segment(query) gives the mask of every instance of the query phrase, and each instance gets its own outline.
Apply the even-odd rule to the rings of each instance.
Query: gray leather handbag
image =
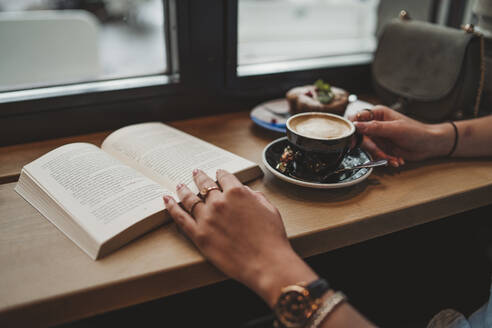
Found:
[[[425,22],[415,21],[402,17],[386,25],[380,38],[372,67],[373,84],[376,92],[384,103],[406,114],[423,121],[430,122],[439,122],[474,117],[478,116],[481,94],[483,89],[484,73],[483,37],[474,31],[471,25],[464,26],[463,30],[445,27]]]

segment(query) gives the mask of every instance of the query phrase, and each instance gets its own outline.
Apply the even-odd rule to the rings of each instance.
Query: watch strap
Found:
[[[324,279],[320,278],[320,279],[315,280],[304,287],[309,291],[310,295],[313,300],[318,299],[324,295],[330,288],[329,283]]]

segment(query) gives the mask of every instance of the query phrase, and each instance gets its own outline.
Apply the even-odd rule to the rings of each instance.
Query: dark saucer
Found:
[[[364,168],[356,170],[343,172],[339,174],[330,175],[325,181],[319,177],[302,174],[302,171],[290,173],[283,173],[276,169],[279,160],[286,146],[290,144],[286,137],[284,137],[274,141],[265,147],[263,154],[263,160],[266,168],[276,176],[285,181],[299,185],[308,187],[328,189],[344,187],[356,184],[362,181],[370,175],[372,168]],[[366,163],[372,160],[370,155],[360,148],[354,148],[343,160],[339,168],[347,168]]]

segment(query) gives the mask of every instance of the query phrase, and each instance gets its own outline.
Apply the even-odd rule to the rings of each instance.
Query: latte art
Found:
[[[329,117],[323,116],[312,115],[303,117],[302,116],[295,120],[290,123],[292,129],[299,134],[307,137],[327,139],[332,139],[342,137],[351,133],[351,127],[346,123],[343,120]]]

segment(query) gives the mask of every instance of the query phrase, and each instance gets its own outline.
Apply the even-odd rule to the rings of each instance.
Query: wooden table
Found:
[[[145,235],[102,260],[93,261],[19,196],[13,190],[15,183],[5,183],[0,186],[0,326],[20,325],[41,326],[66,322],[192,289],[225,279],[223,275],[206,262],[193,246],[178,232],[173,224],[168,224]],[[296,250],[304,257],[325,252],[492,203],[492,161],[488,159],[436,160],[418,164],[408,164],[401,170],[387,168],[378,170],[363,183],[347,189],[327,191],[311,190],[291,185],[278,180],[268,173],[263,178],[250,183],[252,188],[263,192],[280,209],[289,235]],[[265,145],[280,135],[260,129],[252,124],[246,112],[237,113],[171,123],[176,127],[246,158],[261,164],[261,152]],[[15,181],[22,166],[46,152],[67,142],[86,141],[100,144],[107,133],[98,133],[89,135],[0,148],[0,178],[2,182]]]

